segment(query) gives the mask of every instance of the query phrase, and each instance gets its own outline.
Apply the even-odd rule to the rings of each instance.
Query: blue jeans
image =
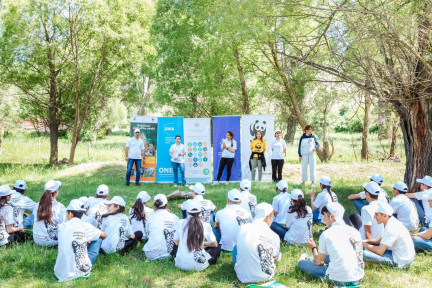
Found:
[[[414,237],[412,237],[413,242],[416,250],[428,251],[432,251],[432,239],[427,240],[416,236]]]
[[[172,167],[173,167],[174,177],[174,184],[177,185],[178,185],[178,171],[180,167],[181,178],[183,187],[184,186],[186,186],[185,173],[185,167],[184,163],[178,163],[171,161]]]
[[[232,257],[234,265],[236,264],[237,251],[237,247],[236,244],[233,248],[232,255]]]
[[[99,251],[103,240],[104,239],[100,238],[96,240],[91,242],[87,248],[87,250],[88,256],[93,266],[99,254]]]
[[[352,200],[354,205],[357,209],[358,210],[360,215],[361,215],[361,209],[365,206],[369,204],[369,203],[367,200],[366,203],[361,199],[355,199],[353,200]]]
[[[221,238],[221,232],[220,228],[214,227],[212,228],[214,229],[212,229],[217,241],[218,245],[219,245]]]
[[[26,229],[30,229],[34,222],[34,214],[32,213],[24,219],[23,220],[23,228]]]
[[[283,240],[286,232],[288,231],[281,225],[275,222],[272,222],[271,227],[270,225],[271,230],[277,234],[281,240]]]
[[[136,181],[134,182],[138,183],[140,182],[141,164],[142,159],[129,159],[127,163],[126,183],[126,184],[130,184],[131,171],[132,171],[133,165],[135,162],[136,172]]]
[[[321,220],[319,219],[320,209],[317,209],[312,211],[313,213],[313,222],[316,223],[321,223]]]
[[[423,202],[416,199],[412,198],[409,199],[415,204],[417,211],[419,217],[420,223],[425,223],[425,214],[424,209],[422,203]]]
[[[395,267],[399,265],[394,261],[393,256],[391,251],[387,250],[381,255],[379,255],[373,252],[368,250],[364,250],[363,253],[363,257],[365,262],[369,262]]]

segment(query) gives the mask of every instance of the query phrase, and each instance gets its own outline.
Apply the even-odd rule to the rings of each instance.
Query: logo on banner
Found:
[[[171,134],[175,131],[174,124],[172,123],[167,123],[164,127],[164,132],[167,134]]]
[[[266,126],[266,121],[262,121],[262,123],[260,120],[256,120],[255,123],[251,123],[250,128],[250,132],[251,136],[255,136],[255,133],[259,130],[261,130],[263,135],[262,136],[263,139],[265,135],[267,127]]]

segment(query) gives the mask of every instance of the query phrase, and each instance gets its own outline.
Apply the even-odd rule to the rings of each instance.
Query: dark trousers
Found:
[[[16,231],[18,232],[11,233],[9,237],[8,238],[9,243],[14,243],[14,242],[18,243],[22,243],[29,239],[31,239],[31,235],[24,233],[26,232],[22,232]]]
[[[125,253],[131,250],[135,244],[136,244],[142,239],[143,235],[144,234],[140,231],[137,231],[133,234],[135,234],[135,238],[134,239],[130,239],[125,241],[125,245],[124,248],[118,251],[121,254]]]
[[[284,160],[282,159],[273,159],[271,160],[272,170],[272,180],[275,182],[282,180],[282,169],[284,164]]]
[[[220,180],[224,169],[226,165],[227,167],[227,177],[226,181],[229,181],[231,176],[231,170],[234,162],[234,158],[226,158],[222,157],[220,160],[219,168],[217,177],[217,181],[221,181]]]
[[[208,261],[209,265],[213,265],[217,263],[217,259],[219,258],[221,253],[221,248],[219,244],[217,247],[207,247],[204,249],[211,257]],[[178,246],[174,244],[173,250],[171,252],[172,257],[175,258],[178,250]]]
[[[355,212],[350,215],[349,218],[355,229],[356,227],[357,231],[358,229],[359,231],[362,226],[362,221],[361,217],[359,213]]]

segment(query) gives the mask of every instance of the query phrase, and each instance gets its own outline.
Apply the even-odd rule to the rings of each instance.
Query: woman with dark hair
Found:
[[[275,133],[275,139],[272,140],[271,146],[272,154],[271,158],[272,170],[272,180],[277,183],[278,181],[282,180],[282,171],[284,163],[284,158],[286,155],[286,151],[287,147],[286,143],[282,138],[281,130],[276,130]]]
[[[169,153],[171,157],[171,163],[173,168],[174,176],[174,187],[178,186],[178,170],[180,169],[182,185],[186,186],[185,174],[185,170],[184,157],[186,154],[186,150],[185,146],[181,143],[181,137],[182,136],[179,135],[175,136],[175,143],[171,145],[170,150],[169,148]]]
[[[321,211],[328,203],[333,202],[338,202],[338,197],[331,189],[332,186],[330,177],[324,176],[317,181],[320,183],[321,192],[317,196],[315,200],[315,191],[313,190],[310,191],[311,203],[311,207],[313,211],[313,222],[325,224]]]
[[[306,125],[304,129],[304,133],[300,139],[298,148],[299,160],[301,162],[302,172],[302,185],[304,185],[307,180],[307,167],[309,164],[310,172],[310,179],[313,186],[315,179],[315,171],[316,161],[315,152],[317,148],[318,150],[319,145],[316,137],[312,133],[312,125]]]
[[[299,189],[293,189],[291,192],[291,204],[286,221],[285,228],[289,230],[285,234],[284,239],[288,244],[297,245],[307,245],[308,239],[312,238],[312,211],[310,207],[306,205],[306,203],[303,192]]]
[[[226,179],[227,183],[229,182],[231,175],[231,170],[234,162],[235,152],[237,149],[237,144],[235,140],[233,139],[234,135],[233,131],[228,131],[226,135],[226,139],[223,139],[221,147],[222,153],[219,165],[219,168],[216,183],[214,184],[219,184],[219,182],[222,176],[223,171],[225,168],[226,165],[227,167],[227,175]]]
[[[250,159],[251,175],[252,181],[255,181],[255,172],[258,168],[258,181],[261,181],[262,177],[262,169],[264,168],[265,171],[266,164],[265,160],[264,153],[266,149],[267,148],[266,143],[263,138],[263,134],[261,130],[257,130],[255,133],[255,136],[250,145],[251,151],[252,151]]]
[[[39,201],[34,207],[33,214],[36,216],[33,227],[33,238],[36,244],[44,246],[58,245],[58,225],[67,221],[66,212],[64,205],[56,201],[56,197],[58,196],[61,183],[60,181],[49,180],[45,185],[44,192]]]
[[[147,221],[148,233],[148,242],[144,246],[143,251],[145,252],[146,258],[152,260],[169,258],[174,247],[174,239],[175,225],[179,219],[178,217],[169,211],[168,201],[165,195],[161,194],[157,194],[154,198],[154,204],[155,212],[149,216]]]
[[[201,216],[202,207],[200,201],[196,200],[192,200],[188,203],[187,212],[188,217],[177,222],[174,235],[174,239],[175,245],[171,253],[175,260],[175,266],[185,270],[195,270],[200,271],[205,269],[210,265],[216,264],[217,259],[220,255],[221,251],[221,247],[217,243],[216,238],[209,223],[203,222]]]
[[[143,233],[143,239],[148,240],[148,229],[147,220],[154,211],[153,209],[146,207],[146,204],[151,198],[146,191],[142,191],[137,195],[137,199],[135,203],[132,207],[129,212],[129,218],[131,221],[133,231],[139,231]]]

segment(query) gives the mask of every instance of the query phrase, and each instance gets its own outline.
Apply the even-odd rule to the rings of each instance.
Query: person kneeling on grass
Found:
[[[142,239],[148,240],[148,230],[148,225],[147,221],[149,217],[154,211],[154,210],[146,206],[146,204],[152,197],[145,191],[141,191],[137,196],[136,202],[133,206],[129,211],[129,218],[131,221],[133,231],[140,231],[143,235]]]
[[[86,210],[83,202],[75,199],[71,201],[67,209],[67,222],[60,225],[58,232],[58,254],[54,270],[55,275],[59,279],[58,282],[63,282],[75,279],[79,277],[89,277],[91,269],[97,259],[102,242],[108,235],[88,223],[82,221],[81,218]]]
[[[285,228],[288,229],[283,238],[288,244],[295,245],[303,245],[307,244],[308,239],[312,238],[312,211],[310,207],[306,205],[306,203],[303,192],[299,189],[293,189],[291,192],[291,205],[288,212],[286,219]]]
[[[413,262],[415,255],[415,251],[413,242],[408,231],[405,226],[394,217],[392,216],[394,211],[390,205],[381,201],[375,213],[375,218],[379,224],[384,223],[384,229],[382,239],[377,239],[367,240],[363,242],[363,247],[365,248],[364,255],[364,261],[386,265],[401,268],[407,268]]]
[[[171,253],[171,254],[175,260],[175,266],[185,270],[195,270],[200,271],[205,269],[210,265],[214,265],[219,257],[221,252],[221,249],[216,240],[216,238],[209,223],[203,221],[201,217],[202,207],[199,200],[194,199],[188,203],[186,210],[188,215],[186,219],[178,221],[175,228],[174,239],[175,244]]]
[[[415,250],[420,251],[432,251],[432,227],[428,228],[424,227],[422,227],[417,233],[411,234],[415,249]],[[432,193],[429,193],[428,204],[431,208],[432,206]]]
[[[319,249],[312,238],[308,240],[308,248],[312,250],[313,256],[313,262],[306,259],[308,254],[303,254],[298,263],[298,268],[302,271],[314,277],[338,286],[355,286],[360,284],[364,276],[364,266],[362,250],[362,245],[360,233],[356,229],[345,224],[343,218],[345,209],[339,203],[331,202],[322,208],[321,212],[324,217],[324,220],[328,229],[323,232],[319,239]]]
[[[105,253],[109,254],[118,252],[123,253],[128,251],[143,238],[142,232],[138,231],[134,232],[126,215],[122,214],[125,209],[125,202],[123,198],[119,196],[115,196],[105,205],[108,205],[107,210],[107,214],[102,215],[102,221],[101,230],[107,234],[107,238],[104,239],[101,246]]]
[[[272,206],[267,203],[261,203],[256,206],[254,222],[241,226],[236,238],[236,245],[234,246],[232,256],[237,277],[242,283],[251,283],[265,281],[273,278],[276,270],[275,260],[279,261],[281,259],[280,246],[280,241],[278,235],[269,228],[273,221],[274,212]]]
[[[199,200],[202,206],[202,220],[207,223],[212,224],[214,216],[214,212],[217,208],[213,203],[211,200],[204,199],[203,197],[205,193],[205,189],[204,185],[198,182],[194,185],[189,187],[192,191],[193,199],[194,200]],[[192,199],[190,199],[181,204],[178,205],[178,208],[182,210],[182,218],[186,220],[187,214],[186,216],[186,211],[188,204]]]
[[[272,224],[270,228],[280,237],[280,240],[283,240],[286,230],[284,227],[289,209],[291,204],[291,197],[289,192],[288,194],[288,183],[284,180],[280,180],[277,184],[276,190],[279,194],[273,198],[272,205],[274,212],[274,219]]]

